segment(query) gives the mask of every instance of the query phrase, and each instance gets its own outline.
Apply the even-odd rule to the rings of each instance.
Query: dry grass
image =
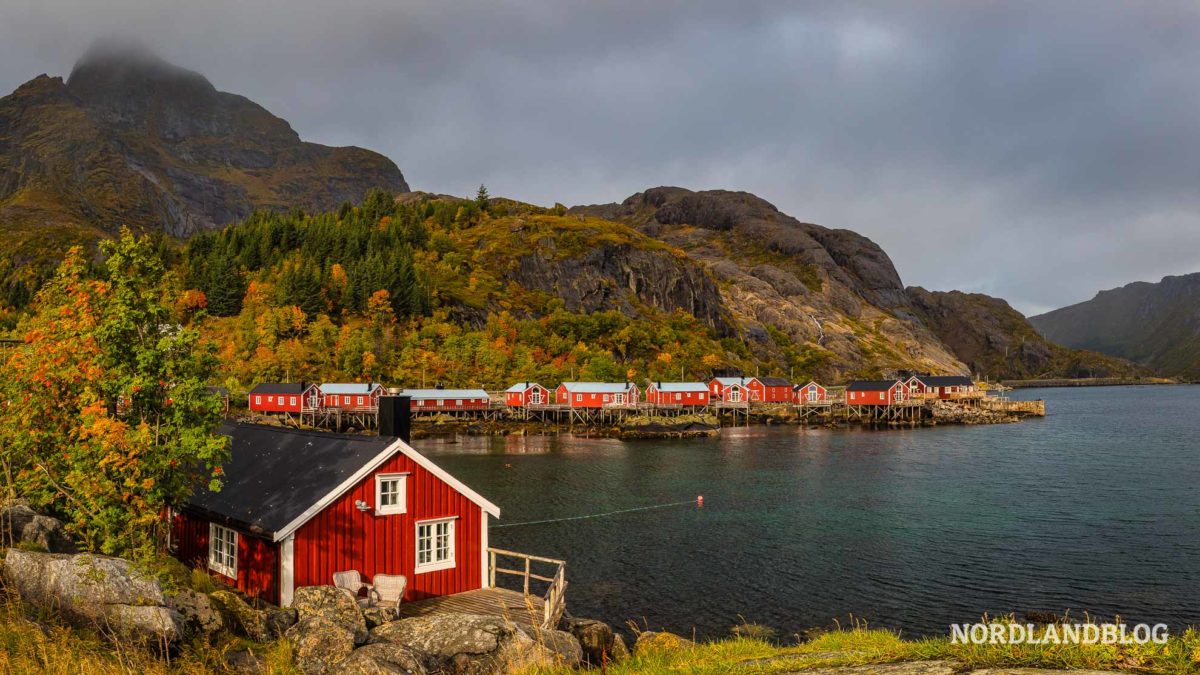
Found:
[[[163,655],[149,649],[103,635],[95,631],[64,626],[51,617],[32,617],[18,600],[7,597],[0,604],[0,673],[34,673],[106,675],[146,675],[234,673],[227,660],[231,653],[247,649],[259,658],[266,673],[274,675],[291,675],[299,672],[293,662],[291,647],[285,640],[263,645],[223,635],[215,641],[183,645],[175,656]]]

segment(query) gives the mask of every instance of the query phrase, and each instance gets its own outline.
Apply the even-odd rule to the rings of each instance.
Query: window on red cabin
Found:
[[[291,397],[290,398],[290,405],[296,405],[297,399],[297,397],[293,396]]]
[[[454,538],[455,522],[453,518],[418,522],[416,526],[417,552],[415,571],[418,573],[453,568],[455,564],[455,543]]]
[[[237,579],[237,561],[238,533],[233,530],[210,522],[208,567],[212,570],[227,577]]]
[[[376,512],[380,515],[402,514],[406,512],[406,474],[379,474],[376,478]]]
[[[357,404],[361,406],[364,402],[364,398],[362,396],[358,396],[357,399]]]
[[[257,405],[262,403],[262,398],[260,395],[256,395],[255,398],[255,404]]]

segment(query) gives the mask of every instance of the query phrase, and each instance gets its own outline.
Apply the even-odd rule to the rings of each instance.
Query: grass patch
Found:
[[[928,660],[946,660],[960,662],[964,668],[1021,667],[1071,670],[1075,669],[1126,670],[1160,673],[1200,673],[1200,633],[1192,629],[1170,637],[1166,644],[1126,645],[1079,644],[1047,645],[981,645],[953,644],[947,636],[906,641],[895,632],[858,626],[824,633],[809,641],[790,646],[776,646],[764,639],[745,635],[693,645],[687,644],[646,650],[607,668],[612,675],[632,675],[636,673],[744,674],[749,675],[800,672],[821,668]],[[528,671],[535,675],[564,675],[574,671],[564,668],[540,668]]]

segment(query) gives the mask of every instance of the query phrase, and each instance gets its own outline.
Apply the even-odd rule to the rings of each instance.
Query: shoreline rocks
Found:
[[[3,577],[25,602],[32,606],[59,613],[66,622],[79,626],[109,630],[131,638],[156,644],[171,645],[185,639],[216,633],[225,626],[221,616],[206,596],[184,588],[167,594],[156,578],[137,569],[128,560],[87,554],[78,555],[35,552],[12,548],[7,551],[3,567]]]

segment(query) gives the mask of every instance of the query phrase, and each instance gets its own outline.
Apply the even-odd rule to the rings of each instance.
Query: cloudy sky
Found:
[[[941,290],[959,289],[999,295],[1029,315],[1089,298],[1099,289],[1200,270],[1200,7],[1194,3],[1039,2],[903,3],[606,0],[602,2],[540,1],[278,0],[172,1],[2,0],[0,7],[0,90],[9,91],[38,73],[65,74],[96,37],[135,34],[169,60],[204,73],[220,89],[246,95],[289,121],[306,140],[374,148],[396,160],[415,189],[470,195],[481,182],[493,193],[542,204],[608,203],[654,185],[750,190],[802,220],[863,232],[886,248],[906,283]]]

